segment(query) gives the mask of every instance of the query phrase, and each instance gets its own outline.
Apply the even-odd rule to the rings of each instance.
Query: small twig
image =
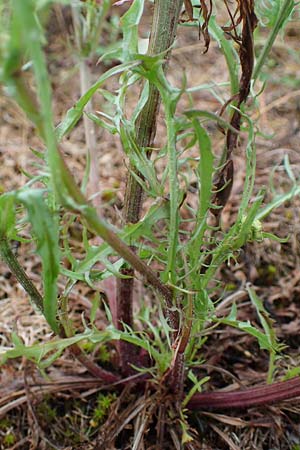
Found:
[[[241,289],[224,298],[221,302],[216,305],[215,310],[216,314],[219,313],[227,308],[227,307],[232,305],[232,304],[241,300],[246,300],[244,299],[248,298],[248,294],[245,289]]]
[[[228,445],[230,450],[241,450],[239,449],[241,448],[236,445],[235,444],[228,435],[228,434],[219,429],[216,425],[211,422],[210,421],[209,426],[212,428],[215,433],[219,435],[224,442]]]
[[[287,104],[290,100],[300,96],[300,89],[296,90],[293,90],[284,95],[277,98],[268,104],[264,106],[258,111],[254,114],[253,119],[256,120],[261,116],[272,110],[273,108],[277,108],[283,104]]]
[[[32,424],[32,430],[34,443],[32,444],[37,447],[40,439],[49,445],[53,450],[60,450],[57,446],[47,438],[44,431],[40,425],[33,405],[34,396],[30,389],[29,384],[27,380],[27,375],[28,367],[25,366],[24,375],[24,388],[26,396],[27,407],[28,419],[29,425]]]

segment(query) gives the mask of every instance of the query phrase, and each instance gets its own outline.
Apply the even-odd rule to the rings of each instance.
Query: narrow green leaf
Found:
[[[252,303],[256,309],[257,314],[264,331],[269,344],[269,349],[268,347],[269,355],[269,366],[267,382],[270,383],[272,382],[275,369],[275,362],[276,354],[284,347],[278,343],[274,327],[274,320],[272,320],[268,312],[264,307],[263,303],[252,288],[248,285],[246,288]]]
[[[72,108],[68,110],[66,116],[56,129],[56,135],[59,142],[66,134],[67,134],[73,129],[80,119],[83,113],[85,107],[92,97],[103,84],[106,80],[115,75],[131,69],[137,66],[141,63],[137,60],[131,62],[127,62],[114,67],[103,74],[91,87],[75,104]]]
[[[289,201],[295,197],[296,196],[300,195],[300,187],[299,185],[295,186],[293,186],[289,192],[283,194],[279,194],[275,196],[273,200],[265,206],[257,213],[256,218],[256,219],[261,220],[268,216],[273,210],[283,204],[287,201]]]
[[[202,117],[214,121],[222,127],[227,128],[236,133],[240,132],[230,125],[230,123],[225,120],[217,114],[204,110],[194,109],[196,110],[188,110],[183,113],[190,119]]]
[[[120,129],[120,134],[124,149],[130,160],[133,166],[142,174],[145,179],[149,184],[149,189],[146,188],[146,184],[141,178],[140,182],[145,185],[146,191],[150,190],[154,198],[162,197],[164,191],[164,187],[160,183],[157,178],[156,171],[152,161],[146,156],[144,149],[139,148],[134,138],[132,130],[130,130],[130,124],[128,127],[125,123],[121,130]]]
[[[215,319],[220,323],[222,323],[238,329],[251,335],[256,338],[258,342],[261,349],[266,350],[270,350],[270,344],[266,334],[256,328],[248,321],[243,321],[224,319]]]
[[[128,61],[131,57],[131,55],[138,53],[138,26],[143,12],[144,4],[144,0],[135,0],[131,6],[128,10],[122,17],[120,22],[123,33],[123,50],[122,61]]]
[[[200,154],[200,159],[197,170],[200,187],[199,192],[199,203],[195,228],[188,247],[188,254],[195,259],[199,257],[199,253],[203,243],[202,242],[206,227],[206,217],[210,206],[212,191],[212,187],[214,167],[213,168],[214,157],[212,152],[210,139],[205,129],[200,124],[197,119],[193,118],[192,123],[198,143]]]
[[[235,49],[233,40],[226,39],[225,34],[221,27],[217,24],[215,16],[211,16],[209,23],[209,31],[217,41],[224,55],[229,72],[231,88],[231,95],[233,96],[239,92],[239,58],[237,53]]]
[[[24,357],[35,362],[35,363],[40,364],[45,357],[51,352],[56,351],[58,357],[64,349],[85,339],[89,338],[92,334],[91,329],[86,332],[70,338],[59,339],[55,339],[41,344],[35,344],[31,346],[25,346],[19,338],[14,337],[14,343],[15,347],[11,349],[3,348],[0,347],[0,363],[3,364],[9,359],[13,358]]]
[[[34,235],[37,241],[37,251],[41,258],[43,267],[42,274],[44,290],[44,315],[49,324],[54,331],[58,332],[57,315],[57,279],[59,272],[60,253],[59,244],[59,231],[58,226],[43,197],[43,191],[30,189],[19,193],[18,198],[26,207]]]
[[[188,375],[188,376],[194,384],[185,397],[182,403],[182,407],[184,408],[188,403],[192,397],[196,392],[201,392],[203,384],[204,384],[210,380],[210,378],[211,377],[207,376],[199,380],[194,376],[193,375],[191,370]]]
[[[92,300],[92,306],[90,312],[90,323],[92,324],[95,322],[96,316],[97,313],[100,305],[101,300],[100,299],[100,295],[98,291],[94,296]]]
[[[14,191],[9,193],[5,193],[0,196],[0,239],[5,236],[12,238],[14,234],[15,224],[15,195]]]

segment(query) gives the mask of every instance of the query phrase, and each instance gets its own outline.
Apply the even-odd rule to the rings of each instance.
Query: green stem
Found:
[[[179,14],[184,0],[157,0],[155,4],[148,54],[153,56],[165,52],[171,48],[175,38]],[[150,84],[148,99],[137,120],[136,127],[136,141],[138,146],[142,148],[147,148],[152,147],[156,132],[157,116],[160,103],[160,96],[158,90],[154,85]],[[139,220],[142,200],[142,188],[133,176],[129,175],[127,188],[125,196],[124,217],[127,222],[135,223]],[[150,151],[148,151],[148,157],[150,157]],[[132,166],[131,170],[136,170]]]
[[[167,270],[172,284],[176,285],[177,281],[176,272],[176,260],[177,262],[176,254],[178,250],[178,191],[177,168],[176,140],[174,121],[171,112],[167,110],[166,113],[167,133],[168,145],[168,166],[170,193],[170,219],[169,238],[168,261]]]
[[[184,0],[157,0],[155,3],[148,54],[153,56],[167,51],[172,45],[175,38],[179,14]],[[157,118],[158,111],[160,104],[160,98],[159,91],[154,85],[150,84],[148,99],[137,120],[136,127],[136,142],[139,147],[149,149],[153,144],[156,132]],[[127,223],[135,223],[139,221],[141,209],[143,189],[133,175],[129,174],[125,196],[124,213],[124,218]],[[131,166],[131,171],[136,171],[136,168]],[[148,149],[148,158],[152,154]]]
[[[155,55],[167,51],[173,43],[175,38],[179,14],[184,0],[158,0],[155,2],[149,46],[148,51],[148,55]],[[153,145],[156,132],[158,110],[160,105],[160,95],[158,89],[150,83],[148,99],[137,120],[136,127],[136,141],[138,146],[147,151],[147,155],[150,159],[151,151],[149,150]],[[143,189],[132,173],[135,173],[142,178],[142,176],[132,164],[131,164],[126,187],[123,216],[125,223],[137,223],[140,219],[143,193]],[[120,271],[132,279],[118,279],[117,284],[117,309],[118,323],[125,323],[131,327],[133,324],[132,307],[133,293],[134,282],[133,284],[134,270],[125,268]],[[168,315],[172,326],[177,329],[177,320],[172,312],[169,310]],[[163,294],[168,308],[171,308],[173,301],[169,296],[170,290],[167,297]],[[125,351],[120,352],[120,359],[124,358]],[[126,293],[126,298],[124,299],[124,293]]]

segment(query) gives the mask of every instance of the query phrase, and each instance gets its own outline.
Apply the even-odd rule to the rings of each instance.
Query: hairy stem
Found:
[[[0,254],[3,260],[21,285],[28,294],[33,304],[43,313],[44,308],[43,303],[43,299],[41,295],[33,283],[28,277],[22,266],[19,263],[15,255],[11,249],[7,240],[5,237],[0,239]]]
[[[155,4],[148,54],[155,55],[167,51],[173,43],[176,35],[177,24],[183,0],[157,0]],[[149,90],[149,97],[137,120],[136,127],[136,142],[139,147],[147,149],[147,154],[149,158],[151,154],[149,149],[153,144],[156,132],[157,118],[158,111],[160,104],[160,96],[158,90],[154,85],[150,85]],[[136,223],[140,218],[143,191],[142,188],[133,175],[129,174],[127,184],[125,196],[124,217],[127,223]],[[135,166],[130,166],[131,171],[136,171]]]
[[[183,0],[158,0],[155,2],[148,53],[150,55],[155,55],[169,50],[175,39],[178,20]],[[157,115],[160,103],[160,96],[158,91],[155,86],[150,85],[149,90],[149,97],[137,120],[136,127],[136,141],[138,146],[145,149],[149,158],[151,154],[150,147],[152,147],[156,132]],[[120,325],[124,323],[132,327],[133,323],[132,308],[134,281],[133,283],[134,269],[126,267],[120,272],[132,278],[130,279],[118,279],[117,290],[117,298],[118,322]],[[123,215],[125,223],[135,223],[139,221],[141,213],[143,190],[141,186],[131,172],[138,173],[139,177],[143,177],[132,164],[128,175]],[[126,347],[131,346],[125,342],[121,344],[120,353],[121,365],[129,366],[130,361],[130,353]],[[175,313],[169,310],[167,314],[173,325],[178,326],[178,321],[175,317]],[[170,319],[170,315],[174,316]]]

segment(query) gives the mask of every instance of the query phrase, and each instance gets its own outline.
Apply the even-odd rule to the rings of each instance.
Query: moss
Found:
[[[107,416],[112,403],[116,400],[117,397],[115,393],[110,393],[106,394],[100,393],[97,398],[96,405],[93,414],[92,418],[90,422],[91,427],[96,427],[100,425],[100,424],[104,422],[104,420]]]
[[[235,283],[227,283],[225,286],[225,290],[228,291],[235,291],[237,287]]]
[[[5,418],[4,418],[0,420],[0,430],[4,430],[8,429],[11,425],[11,423],[9,419]]]
[[[99,348],[98,352],[98,356],[100,361],[103,362],[109,362],[110,360],[110,353],[106,346],[104,345],[103,345]]]
[[[3,439],[3,443],[5,447],[6,447],[10,446],[14,444],[16,440],[15,435],[11,433],[8,433]]]
[[[47,422],[51,422],[57,418],[57,412],[56,408],[51,406],[50,401],[51,401],[50,397],[46,397],[37,407],[37,412],[39,416],[48,418],[47,419]]]
[[[272,264],[266,264],[268,265],[263,265],[258,268],[258,273],[261,280],[261,284],[265,284],[265,283],[269,284],[273,283],[276,279],[278,275],[278,271],[277,267]]]
[[[11,432],[12,426],[12,425],[11,421],[7,418],[4,418],[0,420],[0,430],[4,433],[2,434],[7,433],[3,436],[2,445],[3,443],[3,448],[11,448],[12,445],[16,442],[16,438],[14,434]]]
[[[275,275],[277,273],[277,269],[274,265],[270,264],[269,264],[267,268],[268,274],[271,275]]]
[[[105,345],[101,345],[97,350],[96,356],[99,360],[100,362],[105,363],[109,362],[110,360],[110,353],[108,349]],[[88,353],[92,353],[98,344],[87,340],[81,343],[81,347],[84,351]]]

